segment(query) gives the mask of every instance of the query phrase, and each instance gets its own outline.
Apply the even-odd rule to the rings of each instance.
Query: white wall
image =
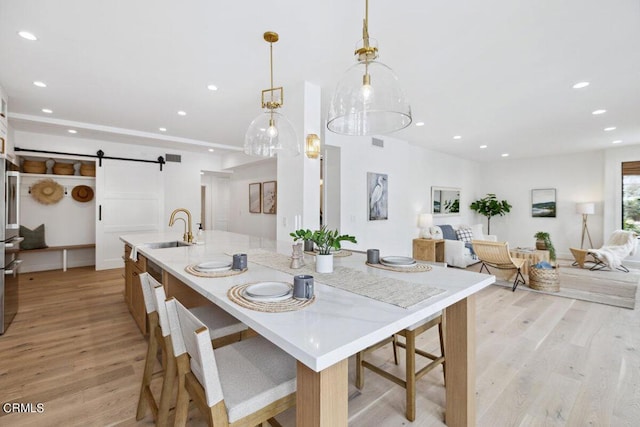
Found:
[[[588,225],[594,246],[601,247],[603,240],[604,187],[604,183],[603,150],[560,156],[556,156],[522,159],[503,159],[482,165],[479,177],[481,184],[475,198],[482,198],[488,193],[495,193],[499,200],[507,200],[512,206],[511,212],[502,217],[494,217],[491,221],[491,231],[498,236],[498,240],[507,240],[511,247],[521,246],[530,247],[535,245],[534,233],[538,231],[549,232],[559,257],[571,257],[569,247],[580,247],[582,224],[582,216],[575,211],[576,204],[582,202],[596,202],[596,213],[588,217]],[[531,213],[531,189],[556,188],[557,218],[532,218]],[[486,218],[476,214],[478,221],[482,220],[486,225]]]
[[[456,224],[470,222],[470,213],[468,207],[471,195],[476,193],[476,178],[479,171],[477,162],[458,159],[452,156],[413,146],[404,141],[387,136],[379,137],[384,140],[384,148],[372,146],[370,137],[349,137],[326,133],[326,143],[341,147],[341,233],[355,235],[358,241],[356,249],[379,248],[383,255],[399,255],[412,256],[412,240],[420,235],[417,225],[418,213],[430,213],[431,186],[461,187],[462,191],[461,198],[461,216],[436,218],[435,224],[451,223]],[[367,172],[388,174],[389,202],[389,220],[368,221],[367,183]],[[348,243],[344,247],[354,247]]]
[[[228,219],[228,231],[233,232],[253,235],[272,239],[276,239],[276,226],[277,216],[272,214],[254,213],[249,213],[249,199],[248,188],[250,183],[270,181],[276,180],[277,174],[277,167],[275,158],[235,168],[234,173],[230,176],[229,181],[230,202]],[[278,198],[279,200],[281,190],[280,185],[278,185]],[[278,210],[280,203],[278,199]]]

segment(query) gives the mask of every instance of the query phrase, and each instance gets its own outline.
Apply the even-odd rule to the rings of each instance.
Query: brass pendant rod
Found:
[[[271,101],[273,101],[273,90],[274,86],[273,79],[273,44],[274,43],[270,42],[270,81],[271,97]]]
[[[363,21],[363,35],[364,47],[367,48],[369,47],[369,43],[368,22],[368,13],[369,9],[368,4],[368,0],[366,0],[365,13],[365,17]]]

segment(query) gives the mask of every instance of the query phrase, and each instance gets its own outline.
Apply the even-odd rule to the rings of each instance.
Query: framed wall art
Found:
[[[455,216],[460,215],[460,198],[461,190],[460,188],[440,187],[431,187],[432,213],[435,216]]]
[[[261,205],[262,187],[262,183],[249,183],[249,213],[261,213]]]
[[[368,205],[368,219],[372,221],[375,220],[388,220],[388,175],[384,174],[368,172],[367,177]]]
[[[549,217],[556,218],[556,189],[531,189],[531,195],[532,217]]]
[[[267,182],[263,182],[262,189],[263,195],[262,200],[263,198],[262,208],[263,206],[263,213],[268,214],[277,214],[277,181],[269,181]]]

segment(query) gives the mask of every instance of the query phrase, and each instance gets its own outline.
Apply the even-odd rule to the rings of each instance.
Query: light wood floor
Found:
[[[640,417],[640,312],[580,301],[491,286],[477,295],[477,374],[478,426],[558,425],[571,426],[636,426]],[[135,422],[135,411],[146,346],[123,301],[123,279],[121,270],[97,272],[88,267],[71,270],[22,274],[20,312],[4,336],[0,336],[0,404],[19,402],[45,405],[42,413],[10,413],[0,410],[0,426],[145,426],[153,424],[150,414],[141,422]],[[353,359],[350,366],[350,394],[349,413],[351,426],[443,426],[444,389],[441,370],[437,369],[418,382],[418,415],[414,424],[404,418],[404,390],[367,371],[364,390],[360,392],[354,388]],[[392,365],[390,350],[382,348],[375,356],[380,364]],[[420,346],[432,350],[438,348],[435,333],[421,339]],[[294,412],[290,411],[277,418],[286,426],[294,426]],[[190,425],[203,425],[197,413],[192,411]]]

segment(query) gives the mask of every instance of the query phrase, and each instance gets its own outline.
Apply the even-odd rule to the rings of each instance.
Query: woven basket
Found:
[[[52,169],[53,173],[57,175],[74,175],[75,172],[73,164],[69,163],[55,163]]]
[[[83,163],[80,167],[80,174],[83,176],[94,176],[95,178],[96,171],[95,167],[95,163],[91,164],[87,164]]]
[[[28,173],[46,174],[46,165],[45,161],[39,161],[27,160],[25,159],[23,163],[23,172]]]
[[[536,290],[551,292],[558,292],[560,289],[559,282],[559,268],[557,265],[552,269],[540,269],[532,266],[529,270],[529,287]]]

